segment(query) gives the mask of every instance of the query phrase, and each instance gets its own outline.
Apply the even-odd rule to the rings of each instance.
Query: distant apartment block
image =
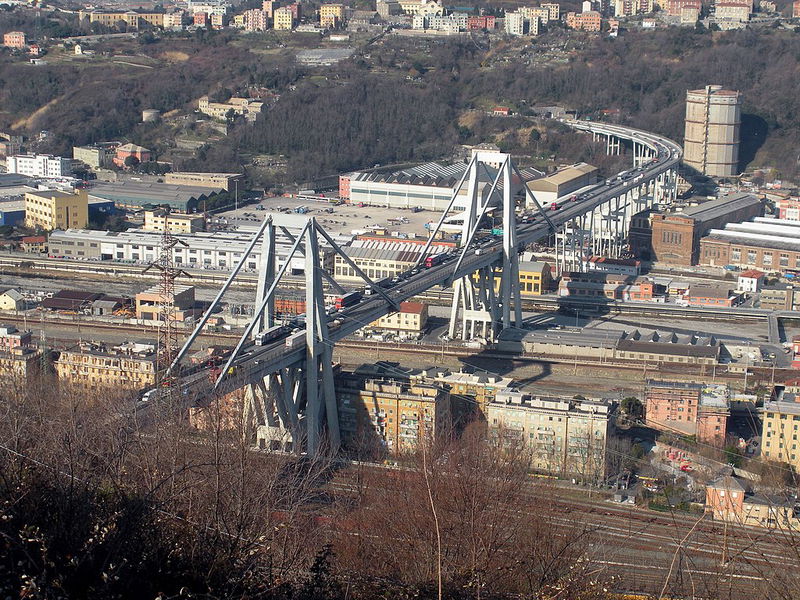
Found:
[[[668,15],[676,17],[681,17],[683,21],[683,10],[688,9],[694,11],[700,12],[701,6],[701,0],[667,0],[666,5],[666,10]]]
[[[73,148],[73,159],[82,163],[93,169],[97,169],[106,167],[110,161],[112,153],[106,148],[102,146],[78,146]]]
[[[785,198],[781,198],[776,201],[776,206],[779,218],[783,220],[800,221],[800,198],[796,197],[787,197]]]
[[[165,13],[163,17],[163,25],[164,29],[182,29],[186,22],[186,13],[183,11],[175,11],[170,13]]]
[[[450,422],[450,394],[444,386],[430,383],[389,377],[375,378],[361,376],[357,373],[342,373],[336,377],[336,395],[341,432],[344,445],[354,449],[381,451],[396,454],[414,450],[422,440],[429,441],[448,431]]]
[[[274,11],[273,16],[274,23],[273,24],[274,29],[279,30],[290,30],[294,27],[295,19],[292,9],[288,7],[280,7]]]
[[[17,31],[13,31],[4,34],[3,39],[3,44],[5,47],[17,49],[23,49],[27,46],[26,34],[23,32]]]
[[[86,191],[73,193],[50,190],[25,192],[25,209],[26,213],[25,222],[26,227],[48,231],[59,229],[64,230],[72,228],[85,228],[88,223],[88,199]]]
[[[187,9],[190,14],[203,13],[210,15],[214,14],[225,15],[229,12],[231,7],[229,2],[223,1],[213,1],[201,0],[197,1],[193,0],[188,0],[187,5]]]
[[[328,4],[322,3],[319,8],[320,20],[320,25],[325,28],[335,29],[343,24],[345,17],[345,4],[335,3]]]
[[[6,167],[8,173],[15,173],[32,177],[47,178],[58,178],[71,176],[72,168],[71,159],[48,155],[30,154],[32,155],[17,155],[8,157]]]
[[[693,25],[699,20],[700,16],[700,4],[698,1],[696,5],[686,6],[682,6],[680,10],[680,23],[683,25]]]
[[[795,0],[792,4],[792,17],[796,19],[800,17],[800,0]]]
[[[23,384],[33,379],[40,372],[41,354],[32,344],[32,335],[30,331],[19,331],[14,325],[2,324],[0,328],[0,386],[12,384]]]
[[[529,458],[531,468],[537,471],[564,476],[568,475],[577,476],[585,481],[603,481],[607,470],[606,456],[608,439],[611,434],[611,403],[600,400],[578,400],[567,397],[555,397],[535,396],[513,389],[498,392],[486,408],[487,423],[491,430],[501,441]]]
[[[376,10],[381,18],[385,20],[393,16],[401,14],[402,10],[400,4],[397,0],[376,0]]]
[[[157,379],[155,346],[151,346],[145,351],[136,353],[120,347],[110,348],[103,344],[84,343],[60,352],[55,364],[56,373],[60,381],[70,384],[84,387],[95,390],[106,389],[143,390],[154,386]]]
[[[721,0],[715,3],[715,18],[718,20],[749,21],[752,8],[750,2],[738,0]]]
[[[541,3],[541,8],[547,9],[549,14],[549,20],[554,21],[559,20],[560,16],[560,4],[556,3]]]
[[[525,34],[525,16],[520,12],[507,12],[505,16],[505,30],[508,35],[515,36],[521,36]]]
[[[144,224],[143,229],[146,231],[157,231],[162,232],[166,229],[173,233],[189,234],[205,230],[205,219],[202,215],[182,214],[174,214],[166,213],[162,210],[151,210],[145,212]]]
[[[765,460],[787,463],[796,471],[800,470],[800,420],[800,393],[797,387],[776,387],[770,400],[765,402],[763,407],[760,411],[762,419],[761,442],[761,450],[762,456]]]
[[[232,114],[244,117],[248,121],[255,121],[257,117],[262,111],[264,107],[264,101],[238,97],[233,97],[225,102],[213,102],[209,100],[208,96],[202,96],[198,102],[198,108],[199,112],[220,120],[226,120],[229,114]]]
[[[248,31],[265,31],[269,28],[270,22],[270,18],[266,11],[258,9],[252,9],[244,12],[244,28]]]
[[[494,30],[496,27],[496,17],[492,15],[488,15],[484,16],[470,16],[467,20],[467,30],[471,31],[482,30]]]
[[[529,18],[538,17],[539,24],[545,26],[549,23],[550,17],[550,10],[541,6],[537,7],[526,7],[519,9],[521,10],[529,15]]]
[[[586,11],[588,12],[579,13],[569,12],[566,16],[566,23],[569,28],[589,32],[599,32],[601,29],[601,16],[599,12],[595,11]]]
[[[688,435],[696,435],[698,442],[719,447],[724,445],[727,434],[727,426],[730,413],[730,392],[727,386],[722,384],[705,384],[670,381],[648,380],[645,394],[646,422],[648,426]]]
[[[444,15],[444,7],[441,0],[399,0],[400,7],[403,13],[410,15]]]

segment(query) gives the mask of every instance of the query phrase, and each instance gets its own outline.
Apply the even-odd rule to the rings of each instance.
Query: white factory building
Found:
[[[392,173],[354,172],[340,177],[340,198],[349,199],[350,204],[361,204],[406,209],[418,208],[438,212],[446,210],[463,174],[466,170],[468,165],[464,163],[456,163],[452,165],[443,165],[434,162]],[[465,182],[450,211],[459,212],[466,211],[467,185]],[[480,185],[483,194],[488,194],[495,171],[490,167],[490,173],[483,176]],[[542,172],[529,168],[522,171],[523,178],[527,182],[542,176]],[[501,184],[497,190],[503,189]]]
[[[71,159],[49,155],[16,155],[8,157],[6,162],[7,172],[24,175],[32,177],[49,178],[71,177],[71,167],[72,163]]]
[[[57,257],[96,261],[117,261],[130,264],[148,264],[158,259],[161,233],[136,229],[123,232],[115,232],[75,229],[63,231],[53,231],[48,238],[49,255]],[[173,258],[176,264],[188,268],[200,268],[214,270],[231,270],[241,259],[254,234],[247,232],[197,232],[193,234],[175,234],[180,243],[173,248]],[[334,270],[334,251],[324,240],[320,240],[320,254],[321,266],[330,272]],[[284,264],[291,248],[291,242],[278,232],[276,243],[278,269]],[[244,266],[245,271],[254,272],[258,269],[261,253],[261,245],[257,244]],[[292,259],[289,272],[296,275],[305,272],[305,258],[298,252]],[[345,245],[351,241],[351,236],[332,236],[337,245]]]

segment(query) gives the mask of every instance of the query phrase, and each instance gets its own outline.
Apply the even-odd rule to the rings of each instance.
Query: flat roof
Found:
[[[712,229],[701,241],[737,244],[750,247],[793,251],[800,252],[800,238],[796,239],[787,237],[779,236],[761,235],[749,233]]]
[[[577,330],[554,329],[544,330],[532,330],[523,337],[523,343],[532,343],[587,347],[614,348],[623,335],[620,331],[587,329]]]
[[[691,218],[696,221],[703,222],[721,217],[729,213],[761,202],[757,196],[747,193],[736,193],[724,196],[714,200],[705,202],[696,206],[690,207],[684,210],[667,214],[678,216],[683,216]]]
[[[36,196],[42,198],[46,199],[59,198],[72,198],[76,197],[77,193],[68,192],[57,190],[34,190],[26,192],[26,195]]]

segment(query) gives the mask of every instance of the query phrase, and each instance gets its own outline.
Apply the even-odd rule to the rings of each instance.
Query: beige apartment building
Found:
[[[345,17],[345,8],[344,4],[321,4],[319,9],[320,13],[320,25],[325,28],[336,28],[342,25]]]
[[[96,344],[82,344],[61,352],[55,363],[56,372],[60,381],[93,389],[116,389],[139,390],[154,386],[156,382],[156,356],[154,352],[146,353],[130,353]]]
[[[25,193],[25,226],[33,229],[37,228],[48,231],[58,229],[62,230],[71,229],[85,229],[88,224],[88,197],[86,191],[80,191],[76,193],[63,192],[54,190],[46,190]]]
[[[487,424],[501,440],[527,452],[529,456],[531,468],[537,471],[564,476],[576,476],[587,482],[601,481],[606,475],[606,451],[611,429],[611,404],[602,400],[577,400],[566,397],[546,397],[532,396],[516,390],[499,391],[487,407]]]
[[[182,214],[176,214],[166,213],[160,210],[154,211],[145,211],[143,231],[155,231],[162,232],[166,229],[173,233],[189,234],[205,230],[205,219],[202,215]]]
[[[413,450],[421,439],[432,439],[447,431],[450,421],[450,394],[444,387],[420,382],[395,380],[390,378],[383,379],[363,378],[351,373],[342,373],[336,379],[336,393],[341,431],[344,444],[352,448],[371,448],[397,454]]]
[[[281,7],[273,11],[273,28],[276,30],[289,30],[293,29],[294,23],[294,15],[291,9],[287,7]]]
[[[761,445],[762,457],[767,460],[788,463],[796,471],[800,470],[800,425],[800,388],[792,387],[777,388],[773,395],[772,400],[764,403],[764,407],[760,409],[762,420],[762,438]]]

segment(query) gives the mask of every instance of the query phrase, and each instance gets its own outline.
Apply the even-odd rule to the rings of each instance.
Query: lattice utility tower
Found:
[[[176,267],[173,259],[175,247],[180,244],[186,246],[187,244],[171,234],[165,217],[164,228],[159,247],[159,256],[157,261],[151,263],[144,272],[154,268],[160,271],[158,314],[162,322],[159,328],[158,347],[156,362],[156,377],[158,386],[161,390],[160,397],[165,400],[169,401],[175,383],[179,380],[180,374],[177,369],[169,369],[178,351],[178,332],[176,327],[175,300],[175,282],[178,277],[182,276],[191,277],[186,271]]]

